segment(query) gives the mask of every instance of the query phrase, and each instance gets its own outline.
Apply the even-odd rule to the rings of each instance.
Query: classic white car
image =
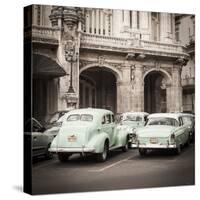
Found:
[[[140,155],[145,155],[149,149],[173,149],[176,154],[178,154],[181,152],[181,148],[186,144],[189,144],[190,140],[190,137],[188,124],[184,124],[183,121],[183,117],[184,115],[180,113],[172,113],[159,113],[155,114],[152,114],[148,116],[148,120],[146,126],[137,130],[133,139],[133,144],[137,143]]]
[[[113,113],[111,111],[103,109],[98,109],[88,108],[86,109],[78,109],[68,112],[64,117],[62,125],[58,133],[51,144],[49,151],[52,152],[58,153],[58,157],[61,162],[68,160],[69,156],[75,153],[86,154],[95,154],[99,161],[104,161],[107,159],[108,151],[118,148],[120,148],[124,151],[127,151],[128,147],[128,132],[125,130],[117,130]]]
[[[124,112],[126,113],[122,113],[119,117],[119,123],[117,128],[120,129],[126,129],[128,131],[129,135],[129,146],[133,148],[134,147],[133,143],[131,146],[132,138],[136,130],[137,129],[144,126],[147,120],[149,113],[143,112]],[[135,146],[136,147],[137,147],[136,143]]]

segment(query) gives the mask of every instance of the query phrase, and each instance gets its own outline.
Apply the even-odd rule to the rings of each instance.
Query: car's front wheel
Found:
[[[125,152],[127,152],[129,147],[129,141],[128,137],[127,137],[125,145],[122,147],[122,151]]]
[[[147,153],[147,149],[141,148],[139,148],[139,153],[141,156],[145,156]]]
[[[98,153],[97,156],[97,160],[100,162],[105,162],[108,156],[109,144],[108,142],[105,142],[104,146],[103,151],[102,153]]]
[[[66,153],[58,153],[58,158],[60,162],[64,162],[68,161],[70,154]]]

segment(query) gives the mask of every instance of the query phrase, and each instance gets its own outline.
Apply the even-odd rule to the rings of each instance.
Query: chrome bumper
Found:
[[[137,148],[138,146],[138,144],[132,143],[131,144],[131,148]]]
[[[139,143],[138,148],[144,148],[155,149],[153,148],[158,149],[158,148],[163,149],[169,149],[167,148],[172,149],[176,148],[176,144],[168,144],[170,145],[166,144],[140,144]]]
[[[95,149],[94,148],[84,147],[80,148],[76,148],[70,147],[72,148],[49,148],[48,150],[51,152],[60,153],[58,152],[62,152],[77,153],[90,153],[95,152]]]

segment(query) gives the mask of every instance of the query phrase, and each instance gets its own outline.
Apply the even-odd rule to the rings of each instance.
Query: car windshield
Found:
[[[172,118],[163,117],[161,118],[149,118],[147,122],[147,125],[161,125],[174,126],[178,126],[178,122],[177,120]]]
[[[93,121],[93,116],[89,114],[80,114],[82,115],[76,114],[71,114],[73,115],[69,115],[67,119],[67,121]]]
[[[138,115],[132,115],[131,114],[124,116],[122,119],[122,121],[133,121],[138,122],[142,121],[142,117]]]

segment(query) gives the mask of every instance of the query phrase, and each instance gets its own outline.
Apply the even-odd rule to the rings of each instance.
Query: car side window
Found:
[[[112,117],[112,122],[114,123],[115,122],[115,118],[113,114],[111,115]]]
[[[106,124],[112,123],[111,122],[111,116],[112,115],[108,114],[106,116]]]
[[[182,118],[180,116],[179,118],[179,126],[182,126],[183,124]]]
[[[183,124],[187,124],[191,125],[192,123],[191,118],[186,116],[184,116],[183,118],[182,116],[183,122]]]
[[[105,116],[103,116],[102,119],[102,124],[105,124],[106,122]]]

